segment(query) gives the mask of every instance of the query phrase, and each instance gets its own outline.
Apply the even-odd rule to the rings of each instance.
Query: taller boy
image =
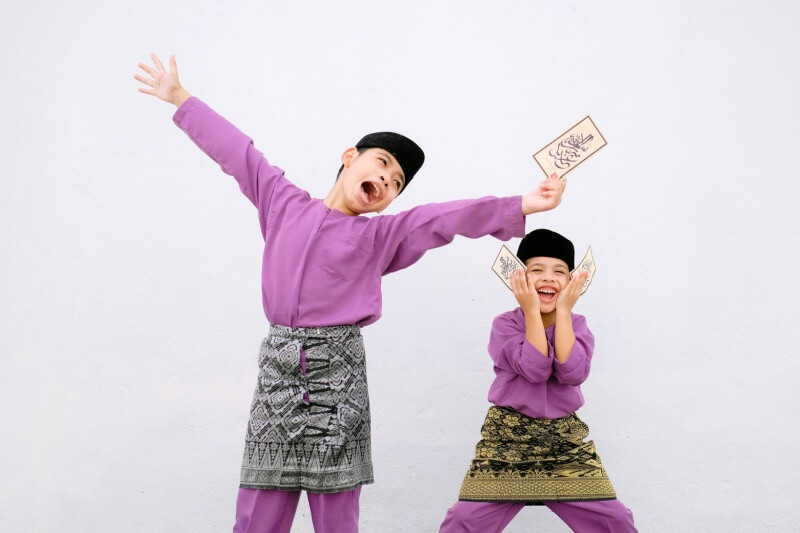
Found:
[[[363,343],[359,327],[374,323],[381,315],[381,276],[413,265],[427,250],[449,243],[458,235],[475,238],[489,234],[503,240],[524,235],[525,215],[554,208],[561,202],[565,182],[549,178],[525,196],[464,200],[420,206],[393,216],[362,217],[357,215],[382,211],[404,190],[424,161],[423,151],[403,135],[387,132],[370,134],[342,154],[340,173],[325,200],[315,199],[292,183],[253,146],[252,140],[180,86],[175,59],[171,56],[169,72],[153,54],[153,66],[138,64],[148,76],[136,75],[141,91],[178,106],[173,121],[228,174],[235,178],[246,197],[256,206],[264,241],[262,292],[264,311],[272,327],[261,345],[258,380],[248,424],[234,532],[289,532],[301,490],[307,491],[315,532],[357,532],[360,486],[373,481],[370,447],[370,419]]]

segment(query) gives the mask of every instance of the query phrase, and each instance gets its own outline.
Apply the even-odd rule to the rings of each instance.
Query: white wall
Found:
[[[5,5],[0,20],[0,455],[0,530],[11,532],[214,532],[231,530],[245,420],[256,376],[256,349],[267,328],[260,306],[260,236],[253,208],[226,177],[171,122],[171,106],[137,93],[133,73],[150,52],[177,54],[183,84],[247,132],[295,181],[319,197],[328,192],[341,151],[369,130],[392,129],[406,133],[424,146],[429,159],[412,186],[392,207],[395,211],[435,200],[525,193],[543,177],[531,154],[586,114],[591,114],[610,144],[571,176],[563,204],[555,212],[528,217],[527,229],[546,226],[572,237],[580,253],[591,243],[599,266],[593,286],[575,309],[587,316],[598,340],[593,373],[583,390],[589,403],[581,410],[621,498],[634,512],[641,532],[797,531],[800,527],[797,397],[800,362],[794,332],[798,316],[797,153],[800,87],[796,56],[800,7],[790,0],[721,2],[445,1],[366,2],[57,2],[53,0]],[[413,268],[385,278],[384,320],[364,330],[368,349],[377,483],[363,489],[361,523],[364,532],[434,532],[456,496],[485,412],[491,366],[485,350],[491,318],[515,303],[489,270],[498,241],[457,239],[452,246],[430,252]],[[525,509],[507,532],[567,530],[545,509]],[[302,503],[293,531],[312,531],[306,504]]]

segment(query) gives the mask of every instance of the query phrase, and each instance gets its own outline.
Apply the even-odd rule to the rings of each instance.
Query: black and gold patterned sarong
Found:
[[[511,408],[491,406],[481,430],[482,438],[476,446],[476,453],[463,482],[459,496],[459,500],[478,501],[508,501],[540,504],[546,501],[583,501],[616,499],[615,492],[591,441],[584,441],[588,435],[588,426],[574,414],[551,420],[528,417]]]
[[[338,326],[315,328],[294,328],[273,325],[260,348],[258,382],[253,398],[247,430],[240,484],[242,488],[336,492],[348,490],[373,481],[370,442],[370,418],[363,339],[357,326]],[[301,372],[300,362],[302,352],[305,356],[306,373]]]

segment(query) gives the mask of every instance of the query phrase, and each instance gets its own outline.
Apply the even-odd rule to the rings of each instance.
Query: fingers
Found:
[[[571,311],[581,294],[581,290],[586,277],[585,278],[584,271],[582,271],[572,277],[564,289],[560,293],[556,303],[556,307],[563,310],[567,310]]]
[[[531,311],[538,312],[538,296],[535,291],[533,281],[530,274],[521,269],[518,269],[510,275],[510,281],[513,294],[520,306],[525,311]]]
[[[546,187],[551,190],[563,190],[566,185],[566,178],[556,178],[550,177],[545,180],[541,183]]]
[[[152,79],[149,79],[137,74],[135,76],[134,74],[134,79],[150,87],[154,87],[154,83]]]
[[[565,185],[564,181],[552,178],[549,178],[540,183],[539,188],[540,192],[544,195],[554,195],[562,193],[564,189]]]
[[[141,69],[149,75],[154,78],[156,77],[157,73],[158,72],[148,65],[142,62],[138,63],[139,68]]]
[[[515,295],[523,295],[529,292],[529,285],[526,272],[520,268],[519,268],[511,274],[510,278],[512,289]]]
[[[166,72],[166,70],[161,62],[155,53],[151,53],[151,60],[152,58],[154,64],[157,68],[159,72]]]
[[[585,270],[581,270],[577,275],[573,276],[568,285],[567,291],[574,294],[575,300],[579,296],[583,286],[585,282],[588,277],[588,272]]]
[[[550,177],[548,178],[540,184],[540,188],[541,196],[546,199],[555,202],[555,205],[558,205],[566,185],[565,180]]]
[[[586,270],[580,270],[578,273],[571,277],[569,284],[576,283],[576,284],[583,283],[583,280],[584,282],[587,274],[588,274]]]
[[[583,288],[583,287],[586,282],[589,278],[589,272],[585,270],[581,272],[579,284],[578,283],[579,291],[584,289]]]
[[[134,79],[148,87],[139,87],[137,90],[142,93],[150,95],[156,95],[154,88],[155,88],[154,80],[145,77],[137,74],[135,74]]]
[[[155,96],[168,102],[171,95],[169,93],[170,89],[177,84],[177,67],[174,56],[171,54],[169,62],[171,70],[169,74],[161,61],[155,53],[151,53],[150,57],[152,61],[152,65],[141,62],[137,64],[143,73],[134,74],[134,79],[145,87],[139,87],[138,91],[142,93]]]
[[[520,269],[516,269],[510,276],[510,280],[512,291],[516,294],[522,290],[523,284],[525,281],[521,273],[524,272]]]

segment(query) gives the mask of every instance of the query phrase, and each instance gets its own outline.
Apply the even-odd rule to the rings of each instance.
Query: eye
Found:
[[[382,165],[382,166],[386,166],[387,164],[387,160],[383,158],[378,158]]]
[[[402,184],[399,180],[394,180],[394,183],[395,185],[398,189],[401,188]]]
[[[531,272],[538,273],[542,272],[542,270],[537,268],[536,269],[532,269]]]

